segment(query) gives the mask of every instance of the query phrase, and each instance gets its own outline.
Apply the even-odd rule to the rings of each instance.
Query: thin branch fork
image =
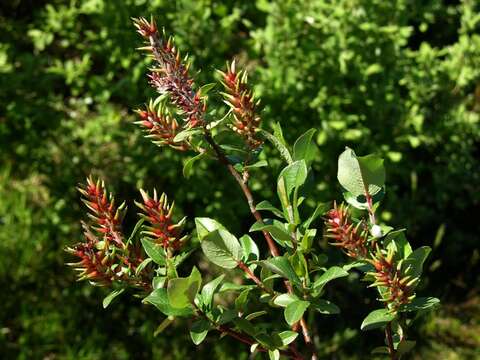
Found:
[[[245,196],[252,214],[257,221],[263,222],[263,219],[261,215],[257,210],[253,196],[247,184],[244,180],[241,174],[239,174],[226,157],[223,151],[213,138],[209,130],[204,126],[204,137],[214,151],[219,161],[226,166],[241,188]],[[314,345],[310,336],[308,325],[302,316],[300,321],[292,326],[292,331],[298,331],[298,323],[302,329],[302,334],[305,342],[312,354],[311,360],[317,360],[318,358],[315,351]],[[262,231],[268,245],[271,255],[275,257],[280,255],[277,247],[274,241],[268,232]],[[293,293],[293,289],[289,281],[285,279],[284,283],[287,289],[288,293]],[[255,281],[255,279],[251,278]]]

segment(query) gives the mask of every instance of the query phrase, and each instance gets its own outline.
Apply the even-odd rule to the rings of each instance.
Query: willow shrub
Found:
[[[385,171],[382,159],[376,155],[358,156],[348,147],[338,158],[338,180],[344,191],[345,204],[318,203],[309,215],[302,206],[312,196],[306,184],[314,181],[310,165],[317,155],[313,128],[300,136],[291,148],[284,140],[281,127],[277,125],[273,134],[261,129],[261,119],[257,110],[259,102],[248,86],[246,71],[237,69],[235,62],[228,63],[225,72],[218,72],[224,89],[221,93],[230,111],[220,119],[217,109],[209,106],[208,98],[217,84],[198,85],[190,73],[188,58],[181,55],[172,38],[159,31],[155,22],[140,18],[133,21],[145,43],[144,49],[154,61],[147,78],[159,95],[143,109],[138,109],[139,123],[154,144],[195,155],[184,164],[183,173],[187,177],[199,161],[213,160],[224,166],[237,182],[254,219],[248,234],[237,236],[216,220],[195,213],[195,232],[185,232],[186,218],[176,219],[173,202],[169,202],[166,194],[141,190],[142,201],[137,203],[141,218],[129,236],[123,234],[122,225],[127,203],[117,204],[103,182],[89,177],[85,186],[78,188],[89,211],[90,222],[83,223],[85,240],[67,250],[81,260],[71,264],[80,272],[79,278],[95,285],[108,286],[113,290],[102,302],[107,308],[114,298],[127,291],[153,305],[166,316],[156,332],[160,332],[178,317],[191,318],[190,337],[197,346],[213,330],[250,346],[250,352],[266,352],[271,358],[318,359],[315,341],[311,329],[317,325],[312,312],[327,316],[338,316],[342,309],[326,298],[324,289],[331,281],[349,276],[349,272],[359,272],[376,292],[381,305],[366,316],[360,326],[362,330],[382,329],[385,334],[385,345],[373,350],[397,359],[412,349],[416,343],[407,338],[406,330],[411,317],[438,304],[439,300],[432,297],[417,297],[415,290],[421,279],[423,264],[431,249],[426,246],[413,250],[405,236],[405,230],[377,224],[376,211],[385,192]],[[256,203],[248,181],[258,171],[268,171],[268,159],[262,151],[266,139],[272,143],[286,163],[276,180],[277,198]],[[184,261],[200,247],[208,261],[224,269],[223,274],[208,282],[196,266],[183,266]],[[330,263],[318,245],[322,233],[317,221],[322,215],[325,223],[324,239],[344,252],[351,261]],[[235,271],[243,274],[237,283],[230,280]],[[257,243],[262,239],[269,249],[261,252]],[[283,320],[275,315],[276,311],[283,313]]]

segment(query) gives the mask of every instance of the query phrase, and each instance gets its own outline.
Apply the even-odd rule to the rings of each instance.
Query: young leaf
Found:
[[[428,246],[424,246],[417,249],[410,254],[405,260],[403,264],[403,269],[404,274],[412,277],[413,278],[418,277],[422,274],[423,268],[423,264],[432,249]]]
[[[273,144],[275,148],[279,151],[280,154],[287,163],[287,164],[291,164],[293,162],[292,157],[283,136],[281,129],[278,124],[274,130],[274,135],[262,129],[260,131],[263,136]]]
[[[295,286],[301,287],[301,282],[291,265],[289,261],[286,257],[279,256],[264,260],[258,263],[271,271],[284,277],[291,281]]]
[[[244,318],[249,321],[264,315],[269,313],[268,312],[264,310],[260,311],[259,311],[249,314]]]
[[[346,150],[339,156],[338,163],[338,179],[341,185],[354,196],[364,195],[364,196],[368,195],[372,196],[380,192],[385,182],[385,171],[382,159],[374,155],[369,155],[361,157],[357,157],[353,150],[347,147]]]
[[[209,83],[200,87],[199,91],[201,95],[202,96],[203,96],[207,95],[209,91],[213,89],[217,84],[215,83]]]
[[[324,273],[313,283],[313,287],[316,292],[320,292],[327,283],[337,278],[348,276],[348,272],[341,268],[336,266],[334,266],[330,268]]]
[[[245,261],[252,260],[259,260],[260,257],[260,253],[258,247],[251,237],[248,235],[243,235],[239,240],[241,244],[243,251]]]
[[[144,218],[141,218],[136,224],[126,243],[128,244],[132,242],[135,237],[138,233],[138,232],[141,228],[145,220]]]
[[[108,307],[109,305],[114,299],[125,291],[125,289],[115,289],[117,290],[113,290],[109,295],[104,298],[103,303],[103,307],[104,309]]]
[[[392,231],[388,233],[385,237],[384,241],[384,246],[387,248],[393,248],[394,252],[398,255],[400,260],[405,259],[412,253],[412,249],[406,238],[404,233],[405,229],[400,230]]]
[[[167,289],[163,288],[158,288],[151,293],[145,298],[143,300],[144,303],[149,303],[153,305],[158,308],[161,312],[167,316],[173,316],[188,317],[193,314],[193,310],[191,306],[185,307],[181,309],[172,307],[169,301],[167,293]]]
[[[440,302],[441,301],[437,298],[433,297],[419,297],[412,300],[411,303],[401,306],[399,310],[403,312],[407,312],[425,310],[429,309],[429,308],[437,306]]]
[[[201,285],[201,275],[197,268],[193,267],[192,271],[189,277],[183,278],[177,278],[169,280],[167,290],[168,300],[170,304],[173,308],[180,309],[191,306],[196,295]]]
[[[211,327],[208,321],[203,319],[199,320],[198,320],[193,323],[190,329],[190,335],[192,340],[195,345],[199,345],[206,338],[207,334]]]
[[[220,229],[208,233],[201,242],[202,249],[207,258],[213,263],[223,268],[232,269],[238,266],[238,262],[242,260],[243,252],[242,248],[236,237],[226,230]]]
[[[338,306],[331,302],[327,300],[321,299],[319,299],[312,303],[312,307],[319,312],[323,314],[336,314],[340,313],[340,310]]]
[[[324,214],[330,209],[331,205],[330,203],[319,203],[310,217],[302,224],[302,228],[305,229],[309,229],[310,226],[313,221],[320,216]]]
[[[138,276],[145,268],[149,263],[153,261],[153,259],[151,258],[147,258],[141,262],[135,270],[135,275],[137,275]]]
[[[297,338],[298,334],[297,332],[287,330],[279,333],[278,334],[282,342],[283,346],[286,346],[293,342],[296,338]]]
[[[194,163],[201,159],[201,158],[205,157],[206,153],[202,152],[187,160],[184,165],[183,168],[183,175],[185,178],[189,178],[191,176]]]
[[[312,138],[316,131],[316,129],[310,129],[298,138],[295,143],[293,149],[293,161],[304,160],[309,165],[316,155],[317,149],[315,143]]]
[[[211,308],[213,300],[213,297],[215,293],[225,276],[225,274],[220,275],[220,276],[213,280],[208,283],[203,287],[201,292],[203,300],[203,303],[206,307]]]
[[[304,160],[300,160],[294,162],[283,169],[278,177],[277,190],[279,197],[282,201],[282,204],[288,204],[288,199],[294,189],[298,189],[302,185],[303,185],[307,178],[308,172],[306,164]],[[285,201],[281,199],[287,199]]]
[[[203,238],[211,232],[215,230],[221,229],[226,230],[226,228],[221,224],[215,220],[210,218],[204,217],[198,217],[194,219],[196,220],[195,221],[197,233],[199,240],[203,240]]]
[[[283,218],[283,213],[278,209],[272,205],[269,201],[265,200],[263,201],[262,201],[256,206],[256,210],[263,210],[272,212],[275,215],[281,218]]]
[[[173,141],[177,143],[182,142],[192,136],[200,133],[202,131],[198,128],[193,128],[191,129],[187,129],[180,132],[174,137]]]
[[[163,267],[166,263],[165,257],[165,251],[161,245],[157,244],[152,241],[142,237],[141,242],[143,247],[146,253],[153,261],[159,265],[163,265]]]
[[[274,304],[281,307],[286,307],[293,302],[297,300],[299,300],[297,296],[293,294],[288,293],[284,293],[276,297],[273,301]]]
[[[391,313],[388,309],[378,309],[371,312],[363,321],[361,325],[361,330],[365,331],[370,330],[381,327],[385,325],[395,319],[395,315]]]
[[[290,326],[299,321],[302,317],[305,311],[306,311],[310,304],[308,301],[298,300],[296,300],[288,305],[285,309],[284,312],[284,316],[286,321]]]
[[[274,349],[276,350],[268,350],[269,359],[272,360],[280,360],[280,353],[278,349]]]
[[[273,221],[269,219],[265,219],[262,221],[258,221],[251,226],[249,232],[261,231],[266,231],[279,241],[284,242],[291,243],[292,239],[290,235],[285,228],[282,223],[277,221]]]

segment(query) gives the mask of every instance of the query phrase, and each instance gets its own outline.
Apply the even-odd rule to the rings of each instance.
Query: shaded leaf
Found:
[[[395,315],[391,313],[388,309],[378,309],[371,312],[363,321],[361,325],[361,330],[365,331],[375,329],[384,326],[390,322],[395,319]]]

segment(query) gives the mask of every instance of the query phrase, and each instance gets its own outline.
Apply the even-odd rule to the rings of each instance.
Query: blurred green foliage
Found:
[[[179,210],[188,216],[213,216],[235,231],[248,229],[252,222],[240,193],[226,172],[214,164],[198,162],[191,178],[183,179],[181,169],[186,157],[152,146],[133,125],[133,109],[154,95],[144,76],[149,63],[135,48],[141,44],[129,17],[154,15],[168,33],[175,34],[178,46],[193,57],[198,83],[214,82],[214,69],[223,67],[225,60],[235,58],[250,70],[251,82],[262,97],[264,128],[281,121],[287,139],[292,140],[308,128],[317,127],[320,152],[313,165],[317,173],[316,190],[320,200],[330,200],[338,193],[335,176],[337,156],[347,144],[361,154],[377,151],[387,158],[388,190],[381,218],[397,226],[406,225],[413,246],[430,245],[434,249],[426,272],[425,291],[447,303],[440,311],[418,322],[415,337],[421,345],[415,358],[434,358],[442,352],[448,360],[478,357],[480,323],[478,270],[479,266],[478,230],[474,215],[480,203],[480,4],[474,0],[455,1],[309,0],[248,1],[192,0],[39,0],[11,0],[0,4],[0,287],[0,349],[3,358],[36,359],[76,359],[181,358],[193,353],[222,359],[248,357],[245,348],[226,339],[194,348],[179,322],[157,337],[152,336],[161,319],[155,310],[125,296],[105,313],[100,306],[106,291],[74,282],[74,273],[64,265],[68,258],[62,249],[81,237],[79,219],[83,216],[75,187],[89,172],[102,176],[121,199],[138,199],[137,187],[155,187],[175,197]],[[330,298],[342,307],[342,319],[318,321],[320,347],[325,358],[368,358],[368,338],[359,335],[359,324],[374,299],[353,282],[347,287],[338,286]],[[271,196],[274,174],[257,173],[252,183],[258,200]],[[135,213],[132,206],[126,222],[133,225]],[[272,162],[274,173],[280,164]]]

